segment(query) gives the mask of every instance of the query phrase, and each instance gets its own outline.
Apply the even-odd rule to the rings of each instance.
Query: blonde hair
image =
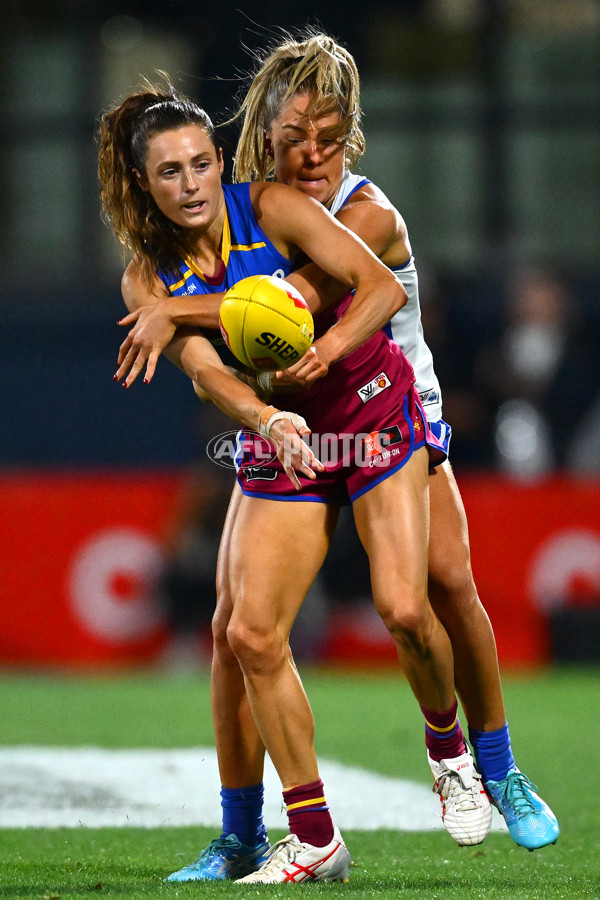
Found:
[[[184,229],[176,225],[161,213],[150,194],[139,185],[136,171],[145,177],[148,142],[154,135],[190,124],[196,124],[203,128],[217,150],[213,124],[205,111],[192,101],[176,91],[166,73],[159,72],[165,82],[164,88],[143,78],[140,90],[128,96],[117,106],[105,111],[100,120],[98,131],[98,171],[103,219],[112,229],[124,255],[128,253],[139,263],[145,281],[150,284],[158,267],[170,272],[176,272],[181,256],[189,252],[188,237]]]
[[[314,117],[340,112],[340,121],[335,131],[338,140],[345,145],[345,159],[349,168],[353,168],[364,153],[365,142],[361,127],[360,88],[358,71],[352,55],[332,38],[325,34],[308,30],[297,40],[290,36],[258,58],[259,65],[244,99],[230,122],[242,117],[243,122],[234,160],[233,176],[235,181],[262,181],[274,178],[274,162],[265,149],[265,133],[279,114],[284,104],[297,94],[306,94],[311,96],[307,114]]]

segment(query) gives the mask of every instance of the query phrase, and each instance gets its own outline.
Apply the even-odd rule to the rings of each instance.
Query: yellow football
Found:
[[[255,370],[284,370],[301,358],[314,340],[314,322],[308,306],[298,290],[282,278],[266,275],[254,275],[241,280],[227,291],[220,306],[219,315],[221,332],[230,350],[243,365]]]

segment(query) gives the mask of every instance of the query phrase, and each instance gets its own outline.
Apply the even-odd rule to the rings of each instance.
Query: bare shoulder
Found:
[[[154,278],[152,284],[148,284],[142,273],[141,265],[133,259],[127,266],[122,276],[121,283],[121,291],[125,304],[129,311],[134,311],[143,306],[147,306],[155,303],[168,295],[164,286],[158,277]]]
[[[351,196],[340,212],[340,216],[345,210],[353,210],[360,211],[365,214],[380,215],[394,221],[400,229],[407,229],[402,215],[383,191],[376,185],[371,182],[362,186],[357,190]]]
[[[285,186],[272,182],[251,182],[249,185],[249,193],[251,202],[254,208],[266,203],[275,202],[277,198],[281,193],[278,189]]]
[[[277,183],[252,183],[250,194],[253,211],[260,226],[280,253],[290,260],[295,257],[299,247],[306,251],[306,241],[318,231],[336,226],[332,218],[322,205],[293,187]]]
[[[288,185],[276,182],[252,182],[250,186],[250,197],[254,210],[267,212],[290,209],[290,205],[298,207],[313,207],[320,208],[320,204],[297,189]]]
[[[411,253],[406,223],[397,209],[381,189],[370,183],[358,188],[336,215],[339,221],[362,238],[378,256],[389,265],[396,265],[404,262],[409,258]]]

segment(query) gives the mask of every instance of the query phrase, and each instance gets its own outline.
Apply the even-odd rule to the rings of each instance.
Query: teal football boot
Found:
[[[178,882],[237,879],[252,873],[262,866],[270,853],[270,845],[268,841],[263,842],[255,847],[243,845],[233,833],[214,840],[202,852],[196,861],[168,876],[167,881]]]
[[[536,794],[537,788],[520,770],[512,770],[505,778],[498,781],[485,781],[485,788],[493,805],[498,809],[505,819],[510,835],[517,844],[531,851],[555,843],[559,835],[559,827],[555,815],[545,802]]]

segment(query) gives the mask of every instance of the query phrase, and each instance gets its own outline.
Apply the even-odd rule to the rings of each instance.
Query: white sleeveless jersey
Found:
[[[428,422],[438,422],[442,416],[442,403],[440,386],[434,370],[433,357],[424,339],[418,289],[418,276],[413,256],[402,267],[392,267],[392,271],[403,286],[408,296],[407,303],[391,320],[384,328],[389,337],[399,345],[411,364],[415,373],[415,385],[420,397]],[[334,216],[344,206],[354,192],[364,185],[370,183],[369,179],[346,170],[340,187],[329,209]]]

